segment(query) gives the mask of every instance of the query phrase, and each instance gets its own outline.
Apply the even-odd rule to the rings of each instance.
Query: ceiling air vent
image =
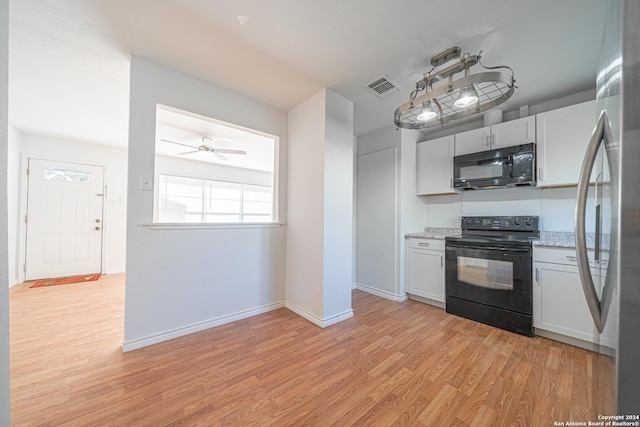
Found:
[[[392,80],[386,74],[374,79],[368,83],[363,86],[371,92],[380,98],[382,98],[388,95],[401,89],[399,85]]]

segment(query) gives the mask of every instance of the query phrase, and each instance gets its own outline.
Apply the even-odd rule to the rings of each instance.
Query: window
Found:
[[[154,222],[173,223],[261,223],[277,221],[277,194],[275,190],[277,179],[276,161],[278,152],[278,137],[164,106],[158,104],[156,112],[156,145],[154,199]]]
[[[214,223],[257,222],[271,222],[273,218],[273,199],[271,187],[233,182],[217,181],[166,175],[161,175],[159,189],[158,222]]]
[[[91,183],[91,173],[89,172],[79,170],[64,168],[44,168],[44,180],[55,181],[69,182],[80,183]]]

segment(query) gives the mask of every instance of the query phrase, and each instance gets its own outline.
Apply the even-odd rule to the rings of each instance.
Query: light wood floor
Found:
[[[331,426],[365,425],[382,426],[553,426],[554,421],[597,421],[597,414],[609,414],[612,403],[606,390],[593,390],[590,385],[595,369],[614,369],[609,358],[542,338],[528,338],[446,314],[443,310],[414,302],[396,303],[354,290],[354,318],[323,330],[285,309],[279,310],[124,354],[122,350],[124,275],[110,275],[97,282],[37,288],[19,285],[10,291],[11,323],[11,417],[14,426],[151,426],[174,425],[201,426],[227,425],[234,426]]]

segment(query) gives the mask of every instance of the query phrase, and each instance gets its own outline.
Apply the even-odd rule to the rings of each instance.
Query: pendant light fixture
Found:
[[[394,123],[400,128],[419,129],[428,128],[481,113],[499,105],[511,97],[515,89],[515,82],[513,70],[507,66],[485,67],[480,61],[482,51],[477,55],[461,54],[461,48],[453,47],[442,52],[431,58],[432,69],[423,75],[422,79],[416,82],[416,89],[410,93],[409,101],[397,108],[394,115]],[[470,74],[470,68],[477,64],[489,71],[475,74]],[[464,70],[464,77],[454,80],[454,75]],[[447,81],[439,85],[434,88],[434,84],[442,81]],[[506,71],[495,71],[502,69]]]

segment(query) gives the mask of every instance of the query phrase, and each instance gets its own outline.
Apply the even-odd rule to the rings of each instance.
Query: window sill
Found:
[[[207,229],[236,229],[259,228],[274,228],[283,226],[285,223],[267,222],[265,223],[140,223],[137,225],[154,230],[184,230]]]

